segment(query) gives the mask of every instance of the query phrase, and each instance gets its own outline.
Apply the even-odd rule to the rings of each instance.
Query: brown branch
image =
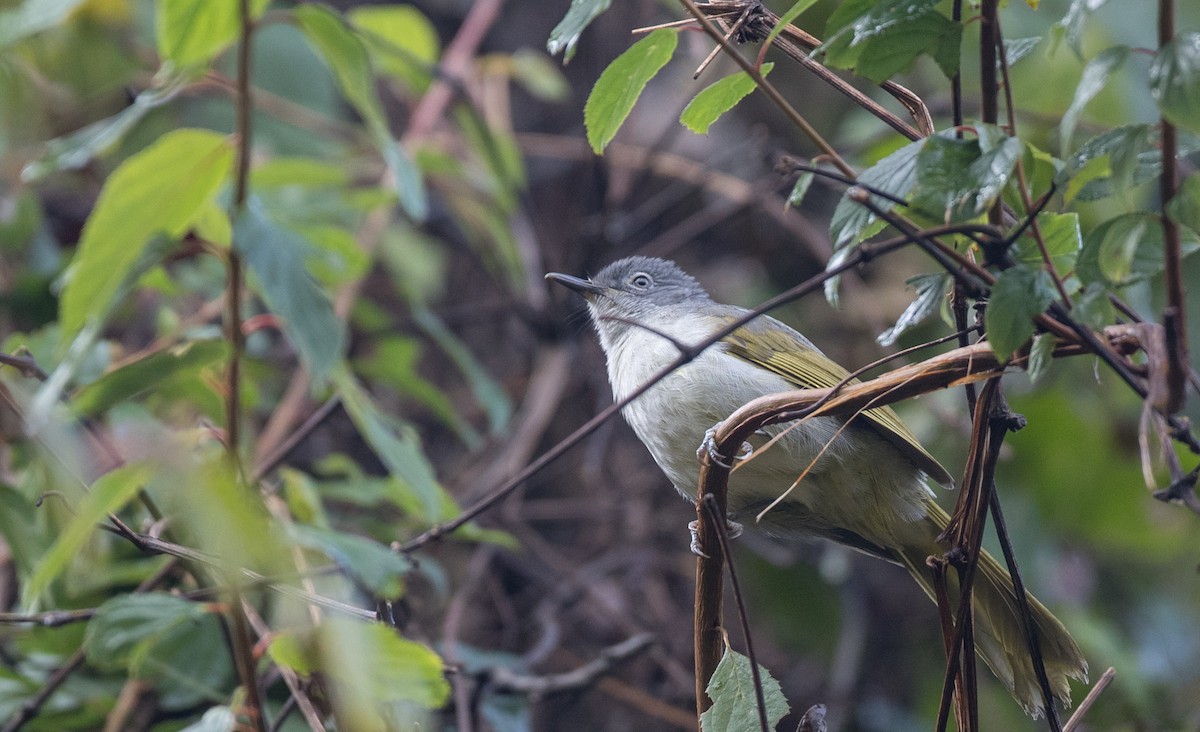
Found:
[[[1003,373],[1012,368],[1023,367],[1027,361],[1027,355],[1020,355],[1001,365],[988,343],[977,343],[947,352],[918,363],[903,366],[869,381],[845,386],[831,396],[829,389],[807,389],[783,392],[758,398],[741,407],[722,423],[715,436],[717,453],[727,460],[755,430],[767,425],[830,414],[847,415],[862,409],[878,407],[938,390],[983,381]],[[1104,332],[1112,347],[1119,352],[1130,353],[1139,347],[1139,332],[1136,326],[1120,325],[1107,327]],[[1052,354],[1057,358],[1091,354],[1090,350],[1073,343],[1059,343]]]
[[[1164,212],[1161,216],[1164,242],[1164,275],[1167,303],[1163,311],[1163,325],[1166,330],[1169,356],[1166,366],[1166,390],[1162,403],[1154,405],[1165,414],[1175,414],[1183,407],[1186,397],[1187,378],[1190,366],[1187,341],[1185,288],[1183,282],[1180,226]],[[1160,202],[1164,208],[1178,194],[1178,177],[1176,157],[1178,152],[1177,133],[1175,127],[1164,115],[1160,121],[1162,166],[1159,178]],[[1158,43],[1160,51],[1175,38],[1174,0],[1158,0]]]
[[[1081,725],[1086,714],[1095,703],[1100,695],[1112,682],[1116,674],[1115,668],[1109,667],[1095,684],[1063,727],[1063,732],[1073,732]]]
[[[997,492],[993,490],[991,494],[990,506],[993,522],[1012,581],[1019,616],[1026,638],[1026,644],[1035,674],[1042,692],[1047,721],[1054,732],[1061,732],[1062,728],[1054,706],[1054,696],[1046,670],[1039,638],[1029,604],[1029,597],[1026,593]]]
[[[601,677],[612,672],[616,665],[630,659],[648,648],[654,641],[654,636],[648,633],[641,633],[601,650],[594,659],[568,672],[539,676],[519,673],[507,667],[497,666],[488,670],[490,686],[501,692],[531,694],[541,696],[568,691],[585,689],[596,684]]]
[[[699,497],[698,508],[702,507],[708,515],[709,522],[714,528],[729,570],[730,582],[738,612],[739,621],[742,628],[748,662],[750,666],[760,728],[761,732],[770,732],[763,687],[759,666],[753,647],[751,630],[748,615],[730,550],[725,506],[719,504],[713,494],[705,494]],[[698,629],[704,626],[696,624],[694,634],[694,643],[698,646],[701,636]],[[701,605],[700,584],[697,581],[697,596],[695,606]],[[698,565],[697,578],[701,571]],[[698,705],[697,722],[700,714]],[[704,679],[711,678],[710,673]]]
[[[712,453],[706,451],[701,460],[696,506],[697,512],[696,538],[707,556],[697,556],[693,630],[696,708],[697,720],[713,703],[707,695],[707,686],[723,655],[725,646],[723,622],[723,591],[725,548],[717,528],[727,514],[728,481],[732,460],[714,460]],[[714,446],[722,445],[719,437],[714,442]],[[736,443],[739,447],[743,441],[739,438]]]
[[[732,44],[696,4],[693,0],[680,0],[687,10],[693,16],[708,35],[754,80],[756,84],[798,129],[840,170],[846,175],[855,176],[855,171],[820,133],[793,107],[776,87],[764,78],[756,66],[741,55]]]
[[[845,415],[937,390],[994,378],[1025,362],[1026,356],[1018,356],[1006,365],[1000,364],[988,343],[978,343],[948,352],[919,363],[899,368],[870,381],[834,389],[804,389],[761,397],[744,405],[720,423],[714,435],[714,454],[707,453],[701,458],[699,496],[710,494],[723,514],[730,470],[720,463],[729,464],[742,443],[756,431],[767,425],[830,414]],[[701,712],[708,707],[704,690],[723,652],[721,604],[724,556],[716,526],[702,510],[698,515],[697,536],[709,557],[698,557],[695,620],[697,710]],[[1137,330],[1127,326],[1112,326],[1105,331],[1115,349],[1125,352],[1136,347]],[[1088,352],[1075,344],[1061,342],[1053,353],[1058,358]],[[969,601],[961,600],[957,628],[961,634],[966,621],[962,608],[969,607]],[[971,575],[962,580],[962,587],[969,591]],[[986,501],[974,514],[986,513]],[[964,536],[973,539],[981,531]],[[964,643],[959,636],[954,648]]]

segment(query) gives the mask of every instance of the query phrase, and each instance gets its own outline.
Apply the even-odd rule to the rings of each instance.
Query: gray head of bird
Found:
[[[594,321],[600,330],[615,334],[635,323],[663,315],[663,311],[677,309],[680,315],[700,305],[712,302],[708,294],[696,280],[669,260],[642,256],[632,256],[613,262],[588,279],[557,273],[550,273],[545,277],[580,293],[587,301]]]

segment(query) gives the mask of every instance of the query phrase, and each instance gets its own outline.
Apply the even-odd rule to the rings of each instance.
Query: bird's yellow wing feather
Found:
[[[808,341],[789,327],[761,327],[758,320],[735,331],[722,340],[728,353],[776,373],[799,388],[833,388],[844,381],[849,372],[814,348]],[[878,433],[899,449],[921,470],[941,484],[953,484],[953,479],[946,469],[922,447],[917,438],[903,423],[896,412],[889,405],[864,411],[861,416],[867,419]],[[859,379],[852,379],[847,383],[859,383]],[[771,324],[783,325],[772,319]]]

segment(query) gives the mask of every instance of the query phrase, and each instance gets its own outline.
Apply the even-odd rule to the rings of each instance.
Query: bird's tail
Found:
[[[1006,686],[1028,714],[1037,717],[1041,715],[1044,699],[1031,660],[1010,575],[989,553],[981,552],[974,584],[974,632],[977,650],[992,671]],[[1066,706],[1070,705],[1070,678],[1087,683],[1088,665],[1076,643],[1062,623],[1040,602],[1030,594],[1025,593],[1052,693]],[[926,564],[927,556],[944,554],[945,548],[935,541],[947,525],[950,517],[936,505],[931,505],[928,515],[922,522],[928,530],[928,538],[898,551],[900,560],[930,597],[934,597],[932,570]],[[958,594],[957,577],[948,586],[949,597],[956,598]]]

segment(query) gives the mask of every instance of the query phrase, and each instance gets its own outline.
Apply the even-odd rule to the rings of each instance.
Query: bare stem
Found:
[[[1181,240],[1179,226],[1164,211],[1162,217],[1164,244],[1164,273],[1167,301],[1163,314],[1163,324],[1167,332],[1168,359],[1166,365],[1166,391],[1164,404],[1157,405],[1162,411],[1171,414],[1178,412],[1184,405],[1189,365],[1186,324],[1185,294],[1181,263]],[[1162,169],[1159,180],[1161,206],[1165,206],[1177,195],[1178,177],[1176,158],[1177,154],[1177,129],[1164,116],[1160,121],[1161,132]],[[1160,49],[1172,41],[1175,35],[1174,0],[1158,0],[1158,41]]]
[[[847,176],[856,177],[856,173],[831,144],[791,105],[777,88],[764,78],[754,64],[742,56],[732,44],[707,16],[697,6],[693,0],[680,0],[691,15],[696,18],[699,24],[738,65],[754,80],[756,84],[804,135],[842,172]]]

